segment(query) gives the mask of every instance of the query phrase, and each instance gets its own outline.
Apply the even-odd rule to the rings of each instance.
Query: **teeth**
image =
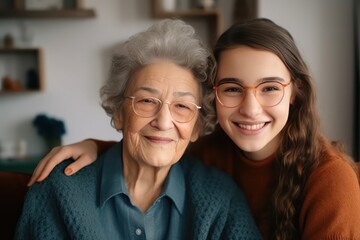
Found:
[[[239,127],[247,130],[257,130],[262,128],[265,124],[266,123],[260,123],[262,124],[247,125],[243,124],[239,124]]]

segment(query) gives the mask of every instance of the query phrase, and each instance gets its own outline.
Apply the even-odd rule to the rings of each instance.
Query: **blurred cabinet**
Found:
[[[43,90],[44,81],[43,80],[43,54],[41,49],[33,48],[0,48],[0,68],[1,88],[0,93],[4,94],[20,92],[35,92]]]
[[[152,0],[152,14],[154,18],[177,18],[186,20],[189,19],[201,19],[207,23],[210,42],[211,46],[215,44],[217,38],[219,37],[223,30],[223,18],[222,11],[219,9],[214,7],[208,8],[202,8],[194,6],[183,7],[179,8],[177,4],[174,9],[169,10],[164,8],[163,0]],[[178,1],[178,4],[182,2],[182,1]]]
[[[31,157],[24,159],[0,159],[0,172],[18,172],[27,173],[31,174],[33,172],[40,160],[44,156],[33,156],[35,157]]]

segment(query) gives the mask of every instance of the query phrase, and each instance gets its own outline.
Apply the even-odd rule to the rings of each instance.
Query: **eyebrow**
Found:
[[[225,78],[221,79],[215,84],[218,85],[225,83],[235,83],[243,86],[245,81],[241,79],[237,78]],[[281,82],[285,82],[285,80],[284,79],[280,77],[275,77],[276,76],[272,77],[265,77],[257,80],[257,81],[256,85],[261,84],[259,83],[274,81]]]
[[[160,94],[160,91],[154,88],[143,86],[144,87],[140,87],[134,92],[145,91],[155,95],[156,94]],[[192,94],[194,93],[188,92],[184,92],[178,91],[180,92],[175,92],[172,94],[176,97],[190,96],[194,98],[195,99],[196,99],[194,95]]]

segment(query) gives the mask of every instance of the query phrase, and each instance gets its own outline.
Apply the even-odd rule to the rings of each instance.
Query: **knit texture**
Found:
[[[64,176],[63,171],[72,160],[68,160],[56,167],[45,182],[34,185],[28,192],[21,217],[18,224],[16,239],[22,240],[31,239],[47,240],[52,239],[114,239],[107,235],[105,226],[99,221],[101,212],[99,204],[99,183],[102,164],[99,160],[70,177]],[[187,209],[186,230],[188,239],[262,239],[252,218],[244,196],[228,176],[212,168],[204,167],[199,161],[185,157],[181,161],[186,181],[186,195]]]

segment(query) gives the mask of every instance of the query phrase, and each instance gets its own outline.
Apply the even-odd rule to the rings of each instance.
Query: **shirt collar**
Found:
[[[98,160],[102,160],[102,167],[100,185],[100,206],[103,206],[105,202],[113,196],[118,194],[127,192],[125,186],[123,177],[122,154],[122,142],[117,143],[104,153],[100,155]]]
[[[99,156],[99,160],[103,161],[101,178],[100,183],[100,189],[99,193],[100,205],[102,207],[108,199],[122,193],[127,194],[127,192],[123,175],[122,147],[122,141],[113,146],[103,154]],[[166,196],[170,198],[173,202],[179,212],[182,213],[184,209],[185,201],[185,183],[184,174],[181,166],[179,162],[172,166],[169,173],[164,186],[164,190],[161,196]]]
[[[181,213],[182,213],[184,209],[185,201],[185,181],[184,177],[183,170],[179,162],[172,166],[168,175],[165,185],[163,195],[167,196],[172,200],[176,207],[180,214]]]

